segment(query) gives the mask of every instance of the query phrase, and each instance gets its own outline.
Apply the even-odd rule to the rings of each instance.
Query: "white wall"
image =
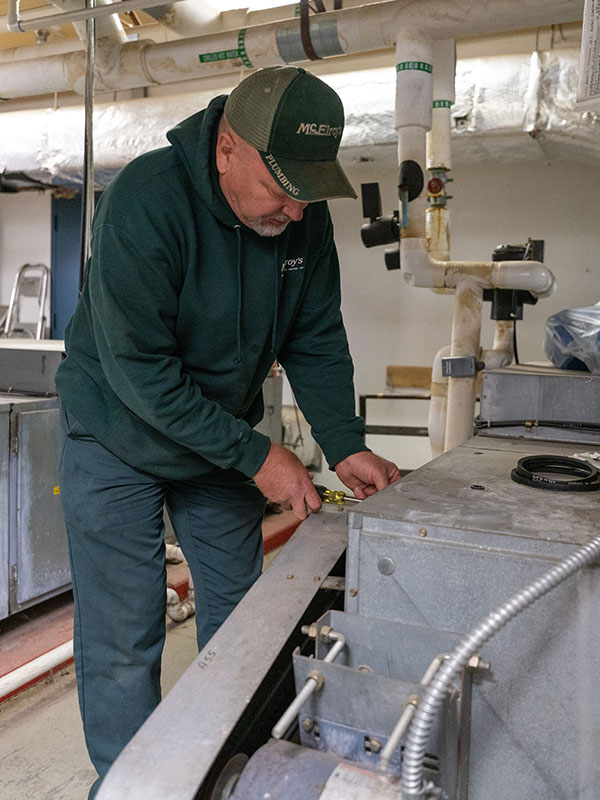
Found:
[[[51,229],[51,220],[50,216],[51,198],[50,193],[35,192],[7,193],[0,193],[0,307],[8,304],[15,274],[24,263],[42,263],[50,266]],[[27,320],[36,318],[37,310],[26,308]],[[49,299],[47,305],[47,317],[49,320]]]

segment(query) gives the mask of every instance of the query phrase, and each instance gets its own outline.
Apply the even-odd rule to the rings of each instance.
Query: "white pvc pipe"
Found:
[[[433,91],[432,124],[431,129],[427,135],[427,168],[431,169],[436,167],[450,170],[452,166],[451,159],[450,135],[451,129],[451,106],[455,100],[455,42],[452,38],[434,42],[433,53]]]
[[[451,357],[477,356],[480,350],[481,312],[483,291],[481,286],[473,277],[465,276],[457,284],[456,288],[452,332]],[[468,439],[473,435],[473,423],[476,394],[477,375],[471,377],[449,378],[448,383],[447,418],[443,451],[447,452]]]
[[[430,445],[433,459],[442,454],[444,450],[447,410],[448,378],[442,374],[442,358],[450,356],[450,346],[446,345],[437,352],[434,359],[432,371],[431,396],[429,407],[428,428]]]
[[[469,276],[484,288],[501,288],[526,290],[538,297],[546,297],[555,290],[555,282],[553,274],[543,263],[535,261],[506,261],[502,262],[482,261],[439,261],[432,259],[426,249],[425,239],[412,238],[401,241],[401,262],[405,277],[411,285],[425,287],[454,288],[465,276]]]
[[[0,678],[0,700],[46,674],[56,667],[69,661],[73,656],[73,641],[71,640],[46,653]]]
[[[157,7],[143,7],[143,10],[157,22],[184,37],[209,33],[218,30],[221,26],[220,18],[221,12],[216,8],[203,0],[196,2],[192,0],[184,0],[174,4],[169,2]]]
[[[497,320],[496,323],[493,347],[491,350],[481,350],[479,360],[483,362],[486,370],[493,369],[498,369],[511,363],[514,355],[513,348],[513,343],[514,321],[509,321]]]
[[[393,47],[398,31],[421,30],[424,38],[436,40],[579,20],[582,13],[583,0],[508,0],[500,4],[493,0],[425,0],[417,3],[404,0],[386,2],[318,14],[312,24],[328,31],[327,41],[332,42],[345,54],[365,52]],[[116,59],[114,69],[98,76],[97,91],[127,89],[238,71],[244,64],[259,67],[285,63],[277,39],[278,32],[299,38],[299,20],[285,20],[226,33],[162,43],[128,43],[123,46],[120,59]],[[62,91],[82,91],[83,60],[80,52],[64,56],[47,58],[42,62],[0,66],[0,85],[3,97],[7,98]],[[199,55],[237,51],[242,37],[245,56],[201,61]],[[161,5],[161,0],[147,0],[142,4],[137,0],[124,0],[118,4],[120,12],[142,5]],[[10,0],[13,11],[16,0]]]
[[[117,13],[109,14],[105,13],[95,17],[95,33],[96,39],[108,37],[116,44],[122,45],[127,41],[127,37]],[[81,0],[52,0],[52,5],[64,12],[73,11],[79,11],[81,8]],[[86,21],[74,22],[73,26],[80,40],[85,41],[87,36],[86,29]],[[103,6],[109,4],[111,0],[96,0],[95,7]]]

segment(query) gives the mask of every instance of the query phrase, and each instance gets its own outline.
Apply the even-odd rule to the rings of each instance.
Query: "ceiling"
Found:
[[[5,24],[0,23],[0,50],[38,44],[38,37],[35,31],[29,31],[22,33],[7,33]],[[125,29],[138,29],[146,25],[156,25],[156,21],[142,11],[119,14],[120,19]],[[71,24],[60,25],[43,32],[47,37],[44,41],[57,43],[63,41],[77,38],[77,34]],[[60,13],[57,9],[40,0],[21,0],[19,7],[20,13],[41,9],[46,13]],[[4,22],[8,9],[8,0],[0,0],[0,18]]]

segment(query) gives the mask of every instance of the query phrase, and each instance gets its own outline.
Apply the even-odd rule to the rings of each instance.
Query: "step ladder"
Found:
[[[36,339],[44,338],[47,322],[45,313],[50,271],[45,264],[25,264],[18,271],[15,277],[9,303],[0,337],[4,338],[21,337]],[[27,298],[32,298],[35,303],[28,303]],[[32,313],[32,304],[34,308]]]

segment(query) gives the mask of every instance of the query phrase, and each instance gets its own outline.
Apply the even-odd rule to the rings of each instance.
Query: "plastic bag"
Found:
[[[592,374],[600,374],[600,305],[590,307],[563,310],[549,317],[546,323],[544,346],[544,352],[555,366],[565,369],[589,370]]]

